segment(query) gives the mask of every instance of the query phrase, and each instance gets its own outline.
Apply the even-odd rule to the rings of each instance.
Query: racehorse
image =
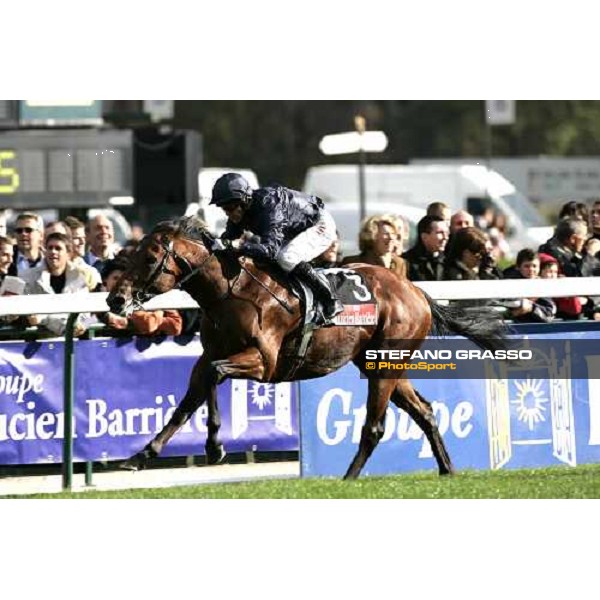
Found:
[[[200,335],[204,351],[192,371],[187,391],[167,424],[144,448],[120,466],[133,470],[144,468],[204,402],[208,403],[206,454],[208,464],[220,463],[225,454],[218,437],[220,422],[215,387],[226,378],[252,379],[261,382],[278,382],[315,378],[333,372],[352,360],[362,370],[365,363],[359,360],[365,350],[380,347],[385,340],[408,340],[409,351],[417,350],[430,332],[441,335],[458,334],[467,337],[485,350],[501,347],[505,338],[502,320],[481,308],[476,318],[455,307],[439,305],[411,282],[382,267],[363,264],[350,265],[352,269],[362,274],[378,306],[376,325],[346,326],[335,325],[316,329],[301,365],[296,362],[302,318],[302,304],[283,279],[267,269],[262,269],[252,260],[213,250],[216,240],[196,217],[186,217],[178,220],[160,223],[142,241],[116,289],[108,297],[109,308],[117,312],[178,287],[188,292],[201,307]],[[344,477],[356,478],[384,434],[386,409],[390,400],[409,414],[428,439],[441,475],[453,473],[453,467],[430,404],[411,384],[403,373],[396,379],[369,377],[365,420],[358,449]]]

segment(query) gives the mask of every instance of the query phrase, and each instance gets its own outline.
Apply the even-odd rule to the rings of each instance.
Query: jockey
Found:
[[[343,305],[335,296],[326,279],[315,272],[309,262],[328,248],[336,238],[336,226],[333,219],[319,198],[277,185],[252,190],[245,178],[237,173],[227,173],[219,178],[213,187],[211,203],[222,208],[228,217],[227,226],[221,238],[226,246],[252,258],[273,260],[287,273],[291,273],[307,285],[323,305],[323,317],[328,325],[337,314],[343,311]]]

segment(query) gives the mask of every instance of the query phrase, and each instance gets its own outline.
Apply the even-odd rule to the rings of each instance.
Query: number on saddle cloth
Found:
[[[340,325],[369,325],[377,323],[377,309],[376,302],[362,274],[350,269],[337,268],[315,269],[320,276],[325,276],[334,293],[344,306],[344,311],[333,319],[334,323]]]
[[[364,277],[359,273],[350,269],[340,268],[330,268],[328,269],[316,269],[318,273],[322,274],[326,276],[334,292],[344,305],[353,305],[374,302],[372,294],[368,288]]]

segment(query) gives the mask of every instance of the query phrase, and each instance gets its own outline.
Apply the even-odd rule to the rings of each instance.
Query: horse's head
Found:
[[[214,239],[207,231],[186,229],[185,225],[189,225],[189,219],[176,222],[167,222],[157,225],[153,231],[145,237],[129,259],[129,265],[114,290],[110,292],[107,301],[109,308],[114,312],[120,313],[136,309],[153,296],[165,293],[179,286],[194,275],[198,269],[211,255],[211,246]]]

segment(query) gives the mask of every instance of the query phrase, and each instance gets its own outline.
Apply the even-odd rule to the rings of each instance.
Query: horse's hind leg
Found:
[[[221,425],[217,402],[217,384],[227,377],[248,378],[262,379],[264,372],[264,365],[263,358],[258,349],[252,348],[223,360],[211,362],[211,369],[212,384],[208,392],[208,419],[207,424],[208,434],[206,444],[206,456],[208,464],[217,464],[223,460],[225,453],[222,443],[218,440],[217,435]]]
[[[406,411],[415,422],[423,431],[427,438],[430,444],[438,465],[440,475],[452,474],[454,470],[443,440],[438,428],[437,423],[430,404],[419,392],[414,389],[410,381],[406,379],[401,379],[397,381],[395,390],[391,393],[391,401],[400,408]]]
[[[356,479],[373,451],[384,434],[385,416],[390,396],[395,386],[395,380],[375,379],[370,379],[369,383],[367,405],[366,420],[361,432],[361,437],[358,450],[343,479]]]

